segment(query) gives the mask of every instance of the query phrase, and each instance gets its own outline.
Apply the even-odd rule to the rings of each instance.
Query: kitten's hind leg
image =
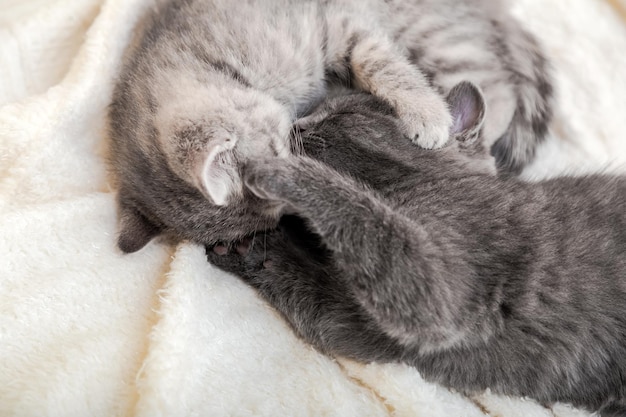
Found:
[[[440,236],[432,236],[419,225],[391,209],[371,191],[358,183],[309,158],[300,157],[287,159],[272,159],[249,164],[244,171],[245,184],[259,197],[283,202],[307,220],[313,231],[321,236],[322,241],[331,251],[338,270],[337,279],[343,280],[366,311],[375,319],[386,334],[403,344],[419,344],[420,348],[431,350],[454,345],[466,337],[470,322],[476,328],[476,316],[462,311],[467,305],[458,301],[467,289],[464,279],[471,275],[461,257],[449,256],[449,244],[441,242]]]

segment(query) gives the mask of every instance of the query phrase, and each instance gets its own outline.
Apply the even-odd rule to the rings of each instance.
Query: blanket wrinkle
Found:
[[[375,387],[368,385],[366,381],[362,380],[356,375],[351,375],[347,368],[342,365],[341,359],[337,361],[337,362],[343,374],[357,385],[362,387],[370,391],[376,398],[379,401],[383,404],[387,411],[387,415],[391,417],[391,416],[398,415],[396,409],[391,402],[390,402],[380,393],[376,391]]]
[[[100,4],[95,0],[51,1],[32,0],[25,2],[16,2],[3,7],[2,31],[0,31],[0,38],[7,47],[0,56],[0,75],[4,79],[10,78],[13,82],[0,84],[0,105],[31,95],[41,94],[51,86],[58,84],[66,74],[83,41],[83,35],[96,18]],[[12,12],[16,13],[16,20],[10,19]]]
[[[26,417],[193,416],[349,416],[584,417],[590,414],[559,403],[549,410],[530,400],[497,396],[488,392],[469,398],[424,380],[415,369],[399,364],[360,364],[341,358],[326,357],[296,337],[285,321],[244,283],[207,263],[203,248],[184,242],[174,247],[155,241],[136,254],[124,255],[117,249],[115,190],[106,165],[106,111],[124,51],[141,16],[156,0],[0,0],[0,167],[0,308],[0,416]],[[539,37],[554,62],[559,106],[549,139],[543,145],[535,162],[523,174],[529,180],[604,170],[623,173],[626,166],[626,139],[623,134],[626,88],[626,21],[624,0],[511,0],[515,14]]]

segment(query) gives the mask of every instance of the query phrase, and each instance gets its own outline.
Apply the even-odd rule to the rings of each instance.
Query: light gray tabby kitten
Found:
[[[409,0],[261,0],[243,1],[221,0],[161,0],[142,26],[126,58],[110,109],[111,162],[119,187],[120,228],[119,245],[124,252],[135,252],[157,235],[205,243],[237,239],[250,232],[276,226],[278,211],[247,192],[241,182],[241,164],[256,158],[290,154],[288,137],[294,120],[306,114],[325,95],[328,85],[339,82],[371,93],[391,104],[401,120],[403,133],[423,148],[437,148],[447,140],[451,119],[442,95],[461,79],[471,79],[483,88],[490,108],[484,129],[490,144],[501,138],[494,149],[500,162],[515,170],[528,161],[545,133],[550,116],[551,88],[545,61],[532,37],[504,12],[497,1]]]
[[[486,170],[485,160],[472,162],[471,152],[482,153],[480,140],[472,150],[485,114],[479,90],[466,83],[452,90],[449,99],[454,121],[451,147],[428,152],[406,143],[391,108],[372,97],[359,95],[337,99],[322,113],[328,116],[302,134],[305,156],[250,162],[244,169],[244,183],[258,196],[283,205],[303,218],[285,217],[280,228],[237,246],[238,252],[227,255],[224,245],[206,251],[211,262],[244,278],[284,316],[299,334],[322,351],[363,361],[402,362],[415,366],[426,378],[470,395],[490,388],[494,393],[531,397],[543,403],[566,402],[609,416],[626,416],[626,178],[596,175],[582,178],[563,178],[531,184],[496,177]]]

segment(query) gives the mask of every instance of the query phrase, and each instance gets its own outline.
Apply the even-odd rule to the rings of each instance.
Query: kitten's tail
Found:
[[[511,123],[502,137],[492,146],[491,153],[495,158],[499,171],[510,174],[519,174],[525,166],[533,160],[538,145],[542,143],[546,137],[553,113],[552,107],[554,90],[550,65],[536,39],[515,21],[509,21],[507,30],[511,35],[504,46],[505,52],[505,58],[515,86],[517,99],[516,108]]]

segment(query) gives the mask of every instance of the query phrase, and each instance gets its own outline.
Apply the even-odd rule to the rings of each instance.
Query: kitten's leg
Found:
[[[448,242],[446,247],[419,225],[393,210],[363,186],[308,158],[292,158],[285,160],[274,159],[256,162],[247,167],[244,174],[247,186],[260,197],[283,202],[309,221],[312,230],[320,235],[323,241],[331,251],[341,274],[337,279],[343,278],[361,304],[389,336],[406,345],[417,345],[426,351],[452,346],[464,339],[469,331],[468,321],[477,327],[475,317],[460,311],[466,307],[462,299],[467,290],[463,280],[471,275],[460,257],[451,256]]]
[[[346,54],[342,61],[348,64],[352,81],[357,87],[389,102],[395,109],[403,125],[404,133],[417,144],[428,149],[441,147],[448,141],[451,118],[445,100],[430,85],[423,73],[407,60],[387,38],[359,32],[352,35],[348,44]]]
[[[207,248],[207,259],[219,268],[237,275],[254,288],[277,310],[281,313],[299,335],[323,352],[367,362],[388,360],[397,353],[397,346],[391,339],[385,336],[341,282],[336,279],[338,272],[326,251],[320,248],[318,239],[308,239],[311,235],[299,219],[287,216],[283,218],[279,229],[255,236],[254,240],[238,244],[230,251],[225,251],[223,247]]]

